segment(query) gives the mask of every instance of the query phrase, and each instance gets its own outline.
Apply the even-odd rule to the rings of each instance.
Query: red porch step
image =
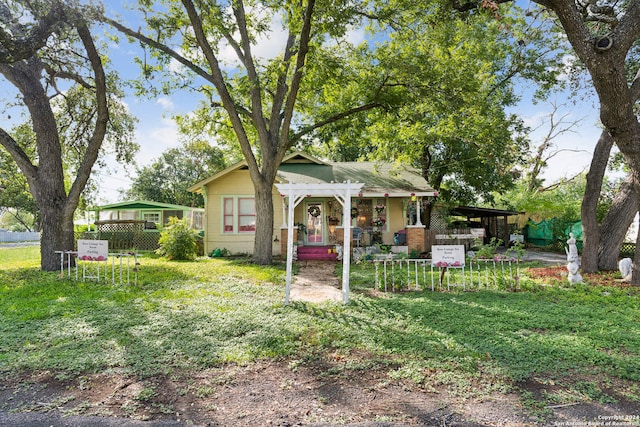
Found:
[[[297,251],[297,259],[302,261],[313,260],[320,260],[337,261],[337,255],[335,252],[335,246],[331,245],[332,246],[298,246]]]

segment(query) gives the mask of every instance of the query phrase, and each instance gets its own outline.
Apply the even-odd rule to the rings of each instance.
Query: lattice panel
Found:
[[[109,240],[109,251],[140,250],[136,244],[139,241],[144,229],[145,221],[127,220],[109,220],[105,221],[95,221],[98,228],[98,240]]]
[[[430,229],[433,231],[438,232],[438,234],[444,233],[447,229],[447,223],[445,217],[440,210],[434,209],[431,214]]]

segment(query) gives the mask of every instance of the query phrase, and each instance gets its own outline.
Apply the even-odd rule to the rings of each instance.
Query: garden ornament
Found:
[[[573,284],[582,282],[582,277],[580,273],[579,274],[580,261],[576,244],[576,240],[574,237],[573,233],[570,233],[570,237],[567,241],[568,249],[565,249],[567,256],[567,261],[568,277],[569,283]]]
[[[619,265],[619,270],[622,277],[622,281],[626,282],[630,282],[631,280],[633,263],[631,258],[624,258],[619,261],[618,267]]]

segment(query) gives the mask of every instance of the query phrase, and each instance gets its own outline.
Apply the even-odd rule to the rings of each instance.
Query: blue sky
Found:
[[[137,161],[139,166],[148,165],[164,151],[170,148],[178,147],[180,143],[176,125],[171,115],[192,111],[201,97],[192,93],[183,92],[152,99],[138,98],[131,95],[124,99],[130,110],[139,120],[135,134],[136,141],[141,146]],[[567,123],[581,119],[580,125],[575,127],[574,131],[563,134],[555,140],[556,149],[573,151],[562,152],[549,162],[549,166],[543,175],[550,183],[566,176],[571,176],[587,168],[591,159],[591,153],[599,135],[597,106],[594,101],[583,102],[579,106],[561,105],[566,101],[560,94],[552,99],[559,107],[559,115],[564,116]],[[512,110],[522,118],[531,128],[539,128],[531,137],[535,148],[549,128],[543,124],[553,109],[551,102],[534,105],[531,100],[531,88],[523,86],[521,89],[522,99],[518,107]],[[130,176],[134,171],[132,167],[125,169],[110,161],[110,172],[100,172],[100,188],[98,203],[111,203],[119,200],[118,190],[130,187]],[[140,46],[127,44],[123,37],[118,45],[112,44],[108,56],[124,79],[137,77],[139,70],[133,59],[141,54]],[[260,48],[255,50],[268,56],[281,49],[283,36],[278,33],[273,33],[269,40],[259,40]],[[349,36],[354,40],[365,37],[361,32],[355,31]],[[5,94],[7,83],[0,84],[0,96]],[[115,7],[112,2],[108,7]]]

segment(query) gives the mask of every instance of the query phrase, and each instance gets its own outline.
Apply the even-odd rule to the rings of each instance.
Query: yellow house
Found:
[[[423,203],[438,195],[417,170],[409,167],[375,162],[331,162],[323,161],[301,152],[296,152],[285,157],[277,173],[276,184],[292,184],[309,185],[353,182],[363,183],[361,193],[351,199],[351,207],[347,212],[343,212],[342,204],[334,197],[308,195],[294,210],[294,222],[297,226],[296,240],[299,252],[301,247],[319,248],[320,252],[331,253],[330,248],[343,242],[345,221],[349,221],[353,231],[353,246],[368,246],[374,244],[396,245],[411,244],[411,229],[422,230],[422,241],[424,241],[424,227],[419,220]],[[210,253],[217,248],[226,249],[233,253],[251,253],[253,249],[256,217],[254,191],[246,162],[240,162],[190,187],[189,191],[202,193],[205,200],[204,241],[205,253]],[[287,197],[274,186],[273,191],[274,218],[273,245],[273,255],[286,255],[287,222],[286,217]]]

